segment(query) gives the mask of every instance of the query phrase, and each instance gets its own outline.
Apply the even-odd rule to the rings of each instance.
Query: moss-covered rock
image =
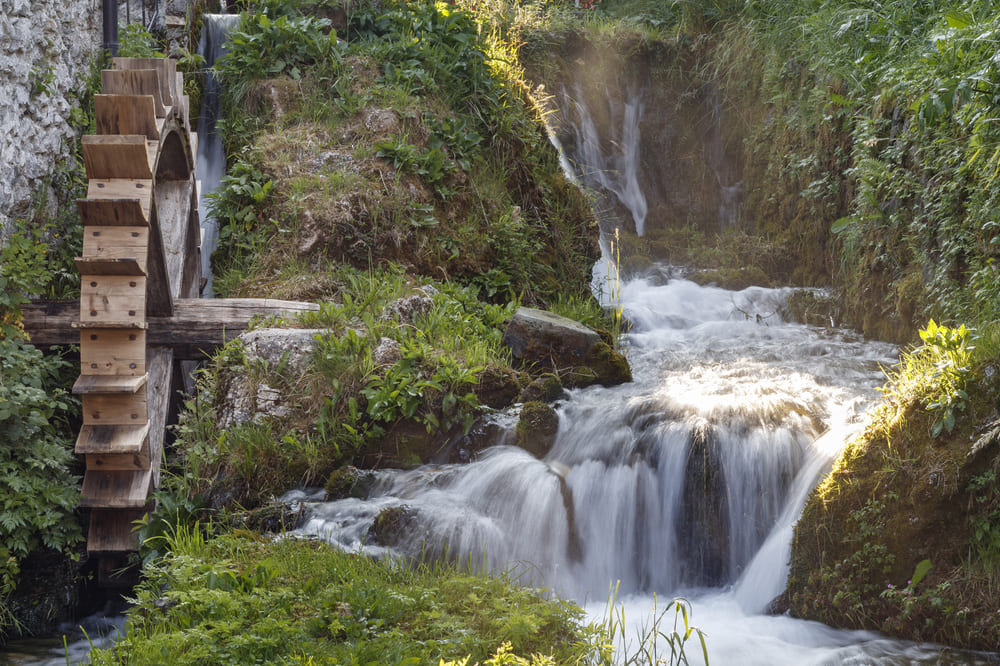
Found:
[[[601,341],[590,348],[585,359],[586,366],[594,371],[596,375],[596,382],[606,386],[613,386],[632,381],[631,368],[626,358],[607,344]]]
[[[519,397],[519,401],[523,403],[538,401],[548,403],[554,402],[562,397],[565,393],[563,385],[558,375],[551,373],[547,373],[542,376],[534,380],[524,388]]]
[[[559,420],[555,410],[548,404],[538,401],[524,403],[521,412],[520,419],[516,427],[518,445],[539,458],[544,458],[553,445],[558,429]]]
[[[1000,650],[1000,623],[994,591],[984,581],[1000,573],[1000,490],[995,482],[1000,468],[1000,421],[997,410],[997,372],[984,365],[966,390],[970,397],[952,432],[931,436],[938,414],[923,407],[924,393],[884,403],[864,432],[849,444],[830,473],[809,498],[794,532],[788,587],[784,599],[794,616],[821,621],[838,627],[879,630],[897,637],[979,649]]]
[[[520,388],[517,375],[512,369],[498,366],[489,366],[479,376],[479,381],[475,388],[476,396],[480,403],[494,409],[502,409],[511,406],[517,398]]]
[[[724,289],[739,290],[752,286],[770,286],[773,282],[762,269],[757,267],[739,268],[726,268],[704,269],[694,271],[687,277],[692,281],[701,285],[713,285]]]
[[[376,517],[368,531],[368,538],[375,543],[385,546],[394,546],[402,540],[407,530],[411,528],[416,512],[413,508],[405,505],[399,505],[383,509]]]
[[[350,465],[345,465],[331,473],[324,487],[327,494],[327,500],[343,499],[348,497],[359,498],[366,498],[375,482],[375,473],[369,470],[362,470]]]

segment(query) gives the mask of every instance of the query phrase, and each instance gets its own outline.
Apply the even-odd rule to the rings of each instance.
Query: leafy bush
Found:
[[[217,62],[215,67],[223,82],[227,104],[232,109],[238,108],[245,98],[253,81],[286,75],[296,80],[301,78],[304,67],[336,59],[340,56],[336,33],[330,27],[329,19],[308,16],[283,14],[273,19],[266,11],[241,14],[240,23],[229,35],[226,55]]]
[[[63,371],[70,365],[57,356],[45,356],[33,346],[15,338],[0,339],[0,607],[4,607],[3,596],[12,591],[18,571],[18,561],[40,546],[66,551],[81,540],[80,526],[73,512],[79,498],[78,479],[70,473],[72,441],[65,427],[78,405],[58,387],[64,380]],[[6,618],[0,612],[0,634],[4,632]]]
[[[239,159],[223,177],[218,187],[210,196],[209,212],[217,221],[219,226],[218,249],[212,256],[213,272],[223,280],[227,271],[238,267],[241,260],[251,255],[264,239],[259,219],[273,188],[273,183],[251,163]]]
[[[940,326],[931,319],[927,327],[919,332],[923,345],[901,355],[899,369],[889,374],[891,382],[886,390],[888,396],[895,398],[902,406],[913,400],[920,400],[927,409],[936,415],[930,435],[937,438],[942,432],[952,433],[958,413],[965,410],[969,397],[965,389],[972,370],[972,354],[975,348],[973,333],[963,325],[957,328]]]

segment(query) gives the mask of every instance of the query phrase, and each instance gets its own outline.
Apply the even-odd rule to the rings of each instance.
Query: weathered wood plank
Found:
[[[86,470],[81,491],[80,507],[89,508],[141,509],[145,506],[151,490],[152,470],[132,471],[118,471]]]
[[[134,257],[122,257],[124,258],[92,256],[93,257],[75,257],[74,261],[78,271],[83,275],[128,276],[140,276],[145,277],[145,261]]]
[[[167,265],[167,260],[160,220],[164,219],[154,205],[154,211],[150,221],[150,241],[148,255],[147,273],[149,277],[147,300],[147,311],[148,315],[171,316],[174,312],[173,297],[171,293]]]
[[[148,226],[150,217],[153,192],[153,180],[106,179],[91,179],[88,183],[87,200],[104,200],[139,199],[144,221],[136,226]]]
[[[161,224],[168,281],[171,296],[174,300],[182,296],[181,290],[184,279],[184,272],[189,248],[188,237],[188,226],[190,219],[188,211],[194,187],[192,179],[178,181],[160,181],[156,191],[156,207],[158,219],[162,221],[169,220],[174,223],[169,225]]]
[[[138,452],[125,454],[117,453],[107,453],[89,454],[85,455],[86,469],[91,470],[117,471],[128,470],[142,471],[150,469],[150,455],[149,438],[146,438],[142,446]]]
[[[153,97],[156,117],[162,117],[166,115],[166,107],[170,103],[164,101],[158,74],[155,69],[114,69],[101,71],[102,89],[103,94],[140,95],[149,95]]]
[[[160,123],[155,114],[155,104],[151,95],[112,95],[96,94],[94,98],[97,135],[144,135],[147,139],[159,141],[160,136]]]
[[[185,263],[181,273],[183,277],[179,296],[183,298],[199,298],[202,283],[201,258],[202,231],[200,225],[200,218],[197,207],[198,199],[197,187],[193,179],[189,191],[189,201],[188,218],[186,222],[187,234],[184,242],[185,246]]]
[[[83,226],[149,226],[149,221],[148,217],[150,196],[147,198],[145,211],[139,199],[78,199],[77,204]]]
[[[142,376],[146,375],[146,330],[130,330],[93,328],[81,331],[79,337],[81,364],[81,373],[87,375]]]
[[[133,552],[138,549],[138,534],[132,531],[134,521],[140,519],[147,510],[143,509],[113,510],[96,509],[91,512],[90,525],[88,533],[87,549],[89,554]]]
[[[175,306],[175,315],[171,317],[147,316],[147,340],[149,345],[173,348],[177,359],[202,359],[205,355],[246,330],[251,320],[258,315],[278,315],[293,316],[299,313],[319,310],[319,305],[315,303],[269,299],[177,299]],[[70,327],[79,315],[79,304],[75,301],[49,301],[22,306],[24,324],[34,344],[42,346],[77,344],[81,337]]]
[[[86,425],[82,427],[76,442],[75,450],[77,454],[111,455],[116,454],[120,455],[133,454],[140,452],[146,444],[150,427],[148,423],[139,425]]]
[[[82,399],[83,425],[142,425],[148,423],[147,404],[147,396],[145,391],[139,391],[134,394],[125,396],[117,395],[83,394]]]
[[[153,176],[153,161],[146,137],[142,135],[86,135],[81,138],[85,168],[88,178],[104,180],[112,179],[151,180]],[[154,141],[154,156],[157,144]]]
[[[81,281],[80,316],[80,326],[86,328],[145,327],[146,277],[137,276],[106,276],[84,275]]]
[[[168,58],[137,58],[117,57],[112,59],[112,65],[115,70],[155,70],[159,86],[160,95],[165,106],[171,106],[177,102],[177,80],[176,61]]]
[[[184,88],[183,73],[177,71],[175,87],[176,95],[175,99],[179,117],[182,119],[183,126],[189,130],[191,129],[190,116],[190,100],[188,95],[183,94]]]
[[[125,376],[92,374],[81,374],[75,382],[72,388],[72,393],[77,395],[88,394],[122,394],[127,395],[136,393],[141,388],[145,386],[147,375],[129,375]]]
[[[150,408],[150,468],[152,472],[152,487],[156,488],[159,484],[166,426],[171,398],[174,388],[172,381],[173,377],[174,355],[171,349],[164,348],[150,348],[149,353],[150,379],[147,385],[148,404]]]
[[[82,252],[84,257],[92,259],[125,259],[129,258],[142,261],[144,266],[148,255],[150,232],[148,227],[88,227],[84,228]]]

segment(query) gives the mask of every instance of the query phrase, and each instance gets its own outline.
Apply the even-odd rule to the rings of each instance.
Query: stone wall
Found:
[[[78,88],[101,44],[102,9],[101,0],[0,0],[0,163],[0,240],[8,234],[13,220],[27,213],[33,193],[58,164],[69,156],[76,138],[68,121],[74,104],[71,91]]]

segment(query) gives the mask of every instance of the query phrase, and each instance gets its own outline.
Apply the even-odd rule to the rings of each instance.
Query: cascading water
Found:
[[[595,191],[612,193],[630,213],[637,235],[643,236],[648,205],[638,179],[640,164],[640,122],[644,106],[640,95],[631,95],[625,104],[617,104],[609,92],[607,96],[608,130],[611,134],[610,138],[603,136],[585,103],[582,90],[578,84],[572,95],[563,89],[561,97],[568,101],[574,113],[566,118],[567,124],[574,134],[575,158],[572,162],[563,161],[563,168],[579,182]],[[560,147],[560,155],[565,155]]]
[[[694,623],[706,630],[711,664],[753,664],[939,663],[936,648],[887,640],[866,632],[845,632],[790,618],[759,615],[784,586],[791,527],[808,493],[861,420],[882,379],[880,366],[894,361],[895,348],[840,332],[784,323],[778,315],[790,290],[754,288],[732,292],[677,280],[637,279],[621,286],[625,314],[633,326],[625,339],[635,381],[619,387],[575,390],[559,406],[560,426],[555,445],[542,461],[518,448],[500,443],[469,464],[427,466],[411,471],[383,470],[367,498],[308,503],[310,518],[300,531],[362,553],[484,562],[493,569],[523,568],[526,578],[581,601],[596,618],[606,613],[603,601],[615,581],[629,617],[644,623],[656,596],[683,594],[694,601]],[[391,529],[376,526],[378,515],[393,517]]]
[[[226,53],[225,44],[228,33],[238,22],[240,16],[227,14],[204,14],[203,27],[197,52],[205,58],[204,90],[198,125],[197,179],[201,182],[199,209],[201,216],[202,242],[201,249],[202,274],[206,280],[203,296],[213,295],[211,264],[211,255],[217,247],[218,231],[217,221],[208,214],[208,196],[213,193],[219,184],[226,170],[226,160],[221,138],[216,131],[216,125],[221,113],[221,105],[219,83],[211,70],[216,61]]]

